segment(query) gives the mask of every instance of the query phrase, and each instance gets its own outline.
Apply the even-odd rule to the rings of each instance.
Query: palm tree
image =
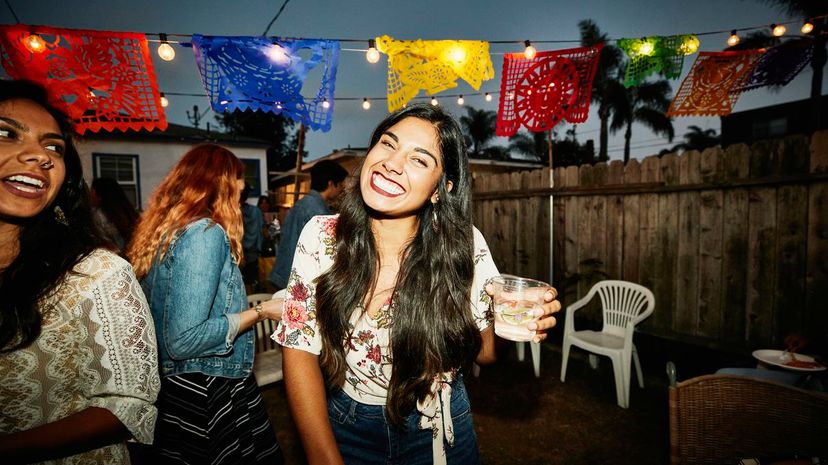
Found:
[[[542,161],[548,158],[548,140],[547,142],[548,133],[544,131],[540,132],[531,132],[527,133],[522,131],[509,138],[509,150],[533,157],[539,161]]]
[[[460,117],[460,121],[470,149],[470,155],[477,158],[485,157],[486,153],[486,145],[494,138],[497,119],[497,112],[478,109],[470,107],[466,107],[467,115]]]
[[[582,46],[594,46],[600,44],[605,44],[600,55],[599,62],[593,83],[591,100],[599,105],[598,114],[600,121],[599,150],[598,160],[603,161],[607,160],[608,135],[609,121],[613,107],[613,100],[619,98],[622,94],[623,85],[618,78],[618,72],[623,62],[623,54],[618,47],[607,44],[608,38],[592,20],[583,20],[578,23]]]
[[[672,123],[672,119],[665,114],[670,104],[671,87],[668,81],[664,79],[641,83],[640,85],[624,89],[622,95],[613,99],[613,115],[610,129],[613,134],[625,127],[624,163],[628,162],[630,157],[630,145],[633,123],[640,123],[647,127],[656,134],[666,136],[671,143],[675,135]]]
[[[828,19],[824,15],[828,14],[828,3],[824,0],[759,0],[776,8],[790,17],[802,20],[813,18],[814,29],[810,34],[810,39],[804,40],[813,40],[815,46],[811,66],[813,70],[811,85],[811,98],[818,101],[822,94],[823,69],[828,59],[828,51],[826,46],[828,42]]]
[[[720,144],[721,140],[715,129],[703,129],[695,125],[691,125],[683,137],[685,142],[675,145],[671,150],[672,152],[692,150],[696,150],[701,151],[709,147],[712,147]]]

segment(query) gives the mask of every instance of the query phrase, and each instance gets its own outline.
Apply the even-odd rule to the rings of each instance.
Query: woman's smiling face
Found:
[[[25,99],[12,99],[0,102],[0,185],[0,219],[14,219],[29,218],[35,216],[53,202],[60,189],[65,177],[64,153],[66,144],[58,124],[51,114],[35,102]]]
[[[363,199],[367,206],[386,217],[399,218],[415,215],[430,200],[435,202],[437,185],[443,173],[443,165],[439,139],[437,130],[432,123],[415,117],[408,117],[398,122],[383,133],[378,141],[368,152],[360,176],[360,188]]]

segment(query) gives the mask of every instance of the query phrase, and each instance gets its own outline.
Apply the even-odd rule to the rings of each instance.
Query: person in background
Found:
[[[323,160],[316,163],[311,169],[311,191],[301,199],[297,201],[288,213],[282,226],[280,243],[277,252],[277,261],[270,274],[270,280],[279,290],[286,287],[291,272],[294,254],[301,231],[311,218],[318,215],[331,215],[330,205],[336,202],[345,187],[345,182],[348,172],[338,164],[329,160]]]
[[[255,334],[250,329],[261,319],[279,320],[283,302],[271,299],[249,310],[238,264],[242,258],[242,218],[239,200],[244,184],[244,165],[226,148],[206,143],[188,151],[158,186],[138,224],[127,252],[148,299],[158,333],[161,385],[158,403],[159,417],[155,435],[155,446],[163,462],[182,464],[277,464],[282,462],[282,456],[252,372]]]
[[[104,248],[94,226],[79,156],[71,140],[71,127],[67,119],[47,102],[47,94],[40,86],[24,81],[0,81],[0,240],[0,463],[99,464],[130,464],[127,439],[151,444],[157,413],[154,404],[159,388],[155,331],[147,301],[129,263]]]
[[[495,361],[491,301],[486,282],[499,274],[483,237],[471,224],[471,179],[463,136],[455,120],[438,106],[412,105],[383,119],[374,132],[356,185],[346,193],[339,216],[318,216],[310,220],[300,236],[286,293],[283,317],[273,337],[282,347],[285,385],[289,405],[310,464],[379,464],[397,463],[478,465],[479,461],[477,442],[461,370]],[[535,342],[539,342],[556,322],[552,314],[561,309],[551,288],[527,329],[536,331]]]
[[[122,254],[131,237],[139,215],[137,211],[126,195],[122,188],[113,178],[95,178],[91,184],[90,199],[93,209],[93,216],[95,223],[107,245],[112,250]]]
[[[277,213],[271,210],[270,202],[267,195],[260,196],[257,205],[263,216],[264,222],[262,232],[265,242],[262,248],[262,256],[273,257],[276,255],[276,250],[278,247],[279,236],[281,232],[281,226],[277,218]]]
[[[243,232],[242,243],[243,257],[241,269],[245,285],[254,290],[258,285],[258,260],[264,243],[263,232],[264,222],[262,212],[258,207],[247,203],[252,187],[246,182],[240,196],[240,202],[243,221]]]

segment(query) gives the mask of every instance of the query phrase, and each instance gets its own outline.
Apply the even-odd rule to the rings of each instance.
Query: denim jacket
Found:
[[[162,377],[186,373],[198,373],[229,378],[243,378],[251,373],[254,356],[254,335],[251,330],[237,336],[240,320],[239,313],[247,308],[245,292],[240,271],[232,256],[229,239],[223,228],[206,218],[191,223],[176,233],[162,261],[158,252],[149,271],[141,283],[154,317],[158,342],[159,363]]]

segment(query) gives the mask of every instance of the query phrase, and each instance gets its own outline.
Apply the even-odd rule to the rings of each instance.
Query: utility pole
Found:
[[[305,135],[305,128],[304,123],[300,123],[300,126],[297,138],[297,151],[296,172],[294,186],[294,203],[299,200],[300,172],[302,167],[303,157],[303,150]]]
[[[186,115],[191,124],[193,124],[195,128],[198,128],[202,116],[199,112],[199,109],[197,105],[193,105],[193,112],[191,115],[190,111],[186,111]]]

